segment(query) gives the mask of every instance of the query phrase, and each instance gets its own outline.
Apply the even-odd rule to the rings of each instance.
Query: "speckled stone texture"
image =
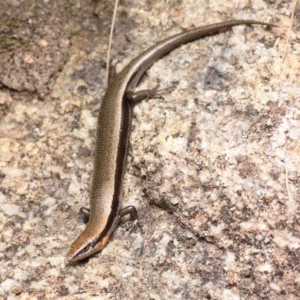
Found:
[[[160,40],[184,29],[234,18],[255,19],[276,23],[281,27],[269,29],[262,26],[239,26],[230,31],[183,46],[156,63],[147,73],[139,88],[174,87],[159,98],[146,100],[135,107],[130,150],[123,191],[123,205],[135,205],[139,212],[141,227],[134,232],[128,232],[129,223],[121,224],[104,250],[83,263],[68,265],[64,258],[71,243],[84,227],[78,215],[79,207],[88,206],[92,170],[97,115],[105,88],[105,63],[108,37],[113,6],[112,1],[3,1],[0,5],[0,260],[0,299],[222,299],[226,300],[283,299],[300,299],[300,293],[300,71],[300,54],[299,7],[296,8],[294,25],[288,35],[292,5],[289,1],[131,1],[120,1],[112,52],[112,61],[118,71],[143,50]]]

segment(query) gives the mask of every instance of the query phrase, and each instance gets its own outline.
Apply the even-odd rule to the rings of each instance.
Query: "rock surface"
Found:
[[[167,87],[174,86],[174,90],[164,93],[162,99],[150,99],[135,106],[130,151],[124,185],[124,205],[135,205],[139,212],[141,228],[132,233],[126,231],[128,222],[120,226],[105,249],[84,263],[69,266],[64,258],[70,244],[84,227],[78,217],[79,207],[87,206],[93,165],[93,155],[97,114],[105,88],[105,64],[108,36],[113,5],[107,1],[3,1],[0,5],[0,207],[1,252],[0,297],[8,299],[148,299],[298,299],[300,287],[300,98],[299,78],[300,30],[295,24],[287,41],[292,4],[259,1],[246,1],[205,1],[135,1],[123,1],[119,7],[112,56],[118,71],[143,50],[161,39],[191,27],[233,18],[258,19],[279,24],[279,28],[267,29],[261,26],[239,26],[230,31],[183,46],[156,63],[149,71],[139,88]]]

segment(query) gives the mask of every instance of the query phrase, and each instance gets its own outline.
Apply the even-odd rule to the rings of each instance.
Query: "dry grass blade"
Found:
[[[108,47],[107,52],[107,56],[106,73],[106,87],[108,87],[109,81],[109,77],[110,59],[111,47],[113,36],[114,29],[116,21],[117,8],[120,1],[116,0],[115,3],[113,15],[111,27],[110,33]]]

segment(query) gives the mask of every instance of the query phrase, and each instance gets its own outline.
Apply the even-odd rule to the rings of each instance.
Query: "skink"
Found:
[[[121,208],[120,196],[122,187],[122,182],[126,163],[131,127],[132,103],[137,102],[154,94],[154,91],[149,91],[148,95],[141,93],[133,94],[134,89],[147,69],[156,61],[179,46],[204,37],[210,35],[216,34],[237,25],[248,25],[252,24],[265,25],[271,25],[263,22],[252,20],[231,20],[196,28],[177,34],[162,41],[151,47],[135,58],[119,73],[115,77],[106,92],[101,105],[98,119],[96,144],[93,177],[90,198],[90,213],[89,220],[85,229],[72,244],[68,253],[67,258],[69,262],[76,262],[88,257],[104,248],[119,223],[121,217],[129,213],[133,218],[137,219],[136,209],[132,206]]]

